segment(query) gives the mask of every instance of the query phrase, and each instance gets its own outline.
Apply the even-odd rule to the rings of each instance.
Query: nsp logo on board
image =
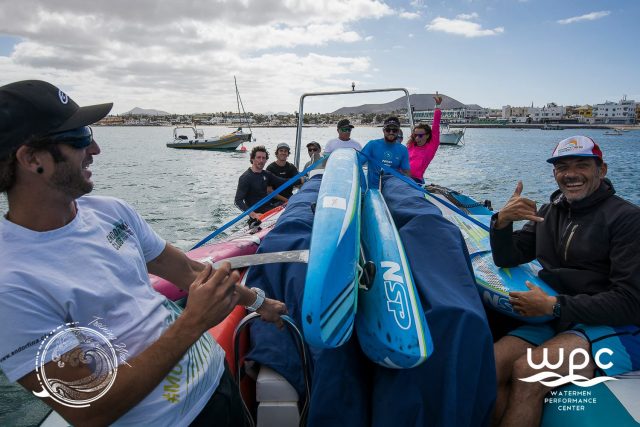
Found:
[[[390,261],[382,261],[380,264],[383,269],[383,275],[385,294],[387,301],[387,307],[388,311],[393,313],[395,321],[400,328],[405,330],[410,328],[412,323],[406,285],[403,276],[397,273],[402,270],[398,263]]]
[[[482,298],[485,303],[490,305],[497,309],[504,311],[515,313],[511,304],[508,296],[503,296],[496,293],[492,293],[487,290],[483,290],[483,298]]]

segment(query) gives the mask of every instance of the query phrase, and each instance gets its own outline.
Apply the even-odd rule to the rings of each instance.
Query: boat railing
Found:
[[[350,90],[346,91],[324,92],[305,93],[300,97],[300,101],[298,115],[298,121],[296,134],[295,151],[295,166],[299,169],[300,161],[300,153],[302,132],[304,116],[304,102],[307,97],[341,95],[349,95],[370,93],[391,92],[401,91],[405,94],[410,127],[413,128],[414,122],[411,105],[410,100],[410,96],[408,90],[404,88],[387,88],[389,89]]]

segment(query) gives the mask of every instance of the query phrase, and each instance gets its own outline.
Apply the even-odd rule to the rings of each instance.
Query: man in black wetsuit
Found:
[[[286,143],[278,143],[276,150],[276,160],[267,166],[267,171],[271,172],[275,175],[286,180],[287,180],[297,175],[299,171],[295,166],[287,161],[287,159],[290,153],[290,146]],[[280,195],[288,200],[292,196],[293,186],[291,186],[281,191]],[[301,185],[302,181],[300,180],[293,185]]]
[[[251,167],[246,170],[239,178],[234,204],[243,212],[247,210],[257,202],[263,198],[275,188],[283,184],[286,180],[278,177],[269,171],[263,170],[268,158],[268,152],[264,146],[257,146],[252,149],[250,156]],[[250,224],[254,221],[259,219],[260,214],[265,212],[283,203],[286,203],[287,199],[279,195],[271,201],[249,213],[250,219]]]

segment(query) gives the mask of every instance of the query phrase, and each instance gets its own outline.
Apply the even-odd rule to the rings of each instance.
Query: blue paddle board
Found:
[[[489,236],[489,232],[477,224],[446,206],[438,195],[424,195],[428,200],[439,208],[445,218],[457,225],[461,231],[471,258],[479,294],[484,304],[502,313],[528,323],[542,323],[551,320],[553,316],[545,316],[531,317],[523,316],[515,312],[509,300],[509,292],[516,291],[529,291],[524,281],[528,281],[541,288],[549,295],[553,296],[558,295],[556,291],[538,277],[538,273],[541,269],[540,264],[536,261],[510,268],[500,268],[495,265],[492,258]],[[470,217],[488,226],[492,215],[471,215]]]
[[[416,367],[433,353],[433,344],[424,313],[413,279],[402,242],[381,192],[376,189],[370,189],[365,193],[363,205],[361,241],[365,260],[375,264],[375,275],[366,286],[360,286],[356,319],[356,331],[362,349],[369,359],[378,364],[390,368],[400,369]]]
[[[360,249],[360,196],[361,198],[359,167],[356,150],[351,149],[340,149],[333,152],[327,162],[317,200],[311,238],[308,266],[302,304],[302,320],[305,339],[311,345],[323,348],[333,348],[339,346],[348,340],[351,335],[357,306],[357,266]]]

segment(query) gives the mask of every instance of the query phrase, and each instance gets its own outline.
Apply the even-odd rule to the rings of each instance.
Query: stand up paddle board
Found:
[[[356,330],[361,347],[369,359],[385,367],[399,369],[410,368],[420,365],[433,351],[433,344],[422,307],[400,237],[381,192],[376,189],[369,189],[364,196],[361,241],[365,260],[375,265],[375,274],[370,283],[360,286],[356,319]]]
[[[323,348],[331,348],[338,347],[349,339],[353,326],[357,304],[357,262],[360,250],[360,198],[359,165],[356,151],[352,149],[340,149],[333,152],[327,162],[317,200],[311,238],[308,266],[302,304],[302,322],[305,339],[311,345]]]
[[[509,293],[513,291],[529,291],[524,282],[528,281],[539,287],[550,296],[558,295],[556,291],[538,277],[538,273],[542,268],[539,263],[535,261],[515,267],[503,268],[497,267],[493,261],[490,244],[489,232],[477,224],[448,207],[438,195],[424,195],[428,200],[439,208],[443,215],[460,229],[468,249],[473,267],[477,286],[480,296],[484,304],[502,313],[528,323],[542,323],[551,320],[553,316],[543,316],[533,317],[523,316],[515,312],[509,300]],[[492,212],[487,209],[488,215],[470,215],[470,217],[488,226]]]

